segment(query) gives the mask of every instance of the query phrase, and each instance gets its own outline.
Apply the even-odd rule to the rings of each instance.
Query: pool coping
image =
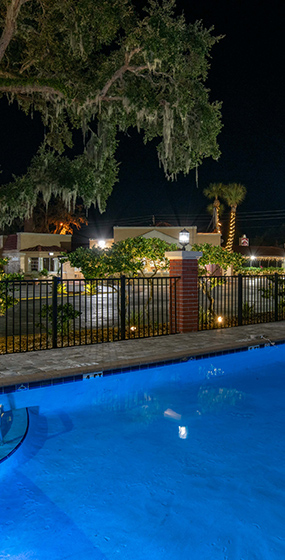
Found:
[[[36,388],[75,382],[94,377],[104,376],[145,369],[192,360],[197,360],[231,353],[242,352],[275,344],[285,344],[285,320],[281,328],[277,330],[284,330],[281,337],[270,333],[270,338],[266,335],[256,334],[256,336],[250,335],[248,339],[236,339],[236,343],[224,340],[222,344],[214,341],[204,350],[199,349],[185,350],[174,349],[176,343],[186,339],[192,342],[198,340],[197,336],[205,331],[197,333],[189,333],[189,337],[185,335],[171,335],[178,338],[173,348],[166,351],[165,344],[167,336],[157,338],[158,346],[160,340],[164,339],[162,346],[164,350],[163,358],[159,349],[151,354],[147,353],[143,356],[130,358],[126,359],[121,358],[111,359],[107,347],[118,345],[127,351],[128,346],[121,346],[131,343],[142,343],[155,339],[138,339],[98,345],[92,345],[92,351],[97,346],[107,348],[102,363],[95,362],[89,363],[78,363],[73,367],[62,367],[58,372],[37,370],[33,373],[11,374],[5,379],[0,380],[0,394]],[[52,351],[58,359],[59,353],[70,350],[73,354],[79,348],[87,353],[90,348],[82,346],[37,352],[37,354],[45,353],[47,358]],[[258,325],[259,329],[264,331],[266,326],[272,330],[272,324],[280,327],[280,323],[274,324],[270,323]],[[20,356],[28,358],[34,353],[30,352]],[[238,334],[238,329],[245,331],[245,327],[235,327],[234,329]],[[209,340],[216,338],[210,336],[212,331],[207,331]],[[237,344],[242,340],[244,344]]]

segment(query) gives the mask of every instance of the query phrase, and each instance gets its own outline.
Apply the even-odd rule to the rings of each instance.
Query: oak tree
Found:
[[[167,178],[174,179],[180,172],[187,174],[207,157],[219,158],[217,136],[221,128],[220,103],[212,101],[206,85],[211,49],[219,38],[214,36],[212,29],[205,29],[201,22],[186,23],[184,16],[176,14],[174,0],[149,0],[142,15],[129,0],[3,0],[0,7],[0,95],[18,103],[19,108],[29,114],[39,111],[46,131],[44,144],[33,160],[27,174],[0,188],[1,217],[0,225],[11,223],[16,216],[29,217],[40,192],[47,204],[52,194],[62,197],[67,209],[79,196],[87,209],[94,202],[102,212],[118,176],[118,163],[116,159],[119,132],[134,127],[143,132],[144,143],[156,139],[158,157]],[[84,141],[81,154],[71,159],[64,155],[65,148],[72,146],[73,132],[81,128]]]

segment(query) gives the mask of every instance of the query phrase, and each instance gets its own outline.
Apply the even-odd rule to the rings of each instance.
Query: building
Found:
[[[232,251],[242,254],[247,260],[249,266],[256,267],[261,267],[265,268],[270,267],[281,267],[285,268],[285,249],[277,247],[271,246],[234,246]]]
[[[19,232],[18,233],[6,236],[0,236],[0,244],[1,256],[4,258],[8,257],[9,261],[6,270],[9,273],[21,272],[27,275],[35,276],[36,273],[46,269],[50,275],[54,275],[59,274],[61,266],[60,263],[60,257],[63,252],[67,252],[71,250],[72,235],[67,235],[43,233]]]
[[[170,244],[172,243],[176,243],[179,249],[179,232],[185,228],[189,233],[189,245],[186,246],[186,250],[190,250],[193,244],[201,244],[208,243],[212,245],[219,246],[221,245],[221,234],[215,233],[198,233],[196,226],[187,227],[189,226],[150,226],[146,227],[142,226],[135,226],[125,227],[115,226],[113,229],[114,238],[106,240],[106,246],[110,246],[112,242],[118,242],[130,238],[141,236],[147,238],[159,238]],[[99,242],[104,240],[94,239],[90,239],[89,245],[91,249],[94,246],[99,246]]]

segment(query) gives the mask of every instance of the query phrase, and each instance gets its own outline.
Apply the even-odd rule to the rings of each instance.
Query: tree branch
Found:
[[[129,71],[133,73],[137,74],[143,70],[149,69],[147,65],[143,65],[141,66],[128,66],[127,71]]]
[[[0,63],[5,55],[6,50],[16,31],[16,27],[17,19],[19,12],[23,4],[31,0],[11,0],[10,6],[8,4],[4,27],[0,41]]]
[[[101,99],[105,97],[107,93],[110,88],[115,82],[116,81],[121,78],[128,68],[128,64],[124,64],[121,68],[118,69],[108,81],[100,92],[99,97]]]
[[[22,65],[19,71],[20,75],[21,74],[26,71],[29,67],[33,65],[35,61],[35,59],[33,59],[29,61]]]
[[[30,95],[36,93],[40,93],[44,95],[53,95],[62,99],[65,97],[63,93],[49,86],[32,85],[22,86],[14,86],[12,85],[8,86],[0,85],[0,92],[6,93],[25,94]]]
[[[0,79],[1,77],[3,78],[14,79],[18,77],[8,72],[4,71],[3,71],[0,69]]]
[[[103,101],[109,102],[118,101],[123,101],[124,97],[122,96],[103,96],[105,97],[100,97],[100,100]],[[92,105],[92,102],[91,103]]]
[[[115,72],[105,85],[101,91],[98,97],[100,100],[104,98],[108,92],[111,86],[119,79],[121,79],[124,74],[128,71],[134,72],[142,70],[147,68],[147,66],[139,66],[137,67],[133,66],[129,66],[129,64],[131,60],[134,55],[141,51],[141,47],[137,47],[137,48],[130,52],[125,54],[125,64]]]

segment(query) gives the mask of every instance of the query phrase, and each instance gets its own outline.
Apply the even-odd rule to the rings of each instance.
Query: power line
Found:
[[[149,227],[154,226],[149,217],[138,217],[134,218],[126,218],[114,221],[110,219],[102,220],[89,220],[89,225],[94,224],[101,227],[108,226],[112,227],[121,226],[130,226],[135,225],[143,227]],[[156,222],[171,222],[173,227],[181,225],[195,226],[197,221],[199,223],[205,222],[207,223],[211,220],[211,216],[195,216],[191,217],[189,216],[187,220],[180,216],[179,225],[177,219],[170,215],[162,216],[157,214],[156,218]],[[250,222],[257,221],[261,221],[266,222],[274,220],[285,220],[285,213],[279,215],[249,216],[237,214],[236,218],[237,222],[246,221]],[[229,214],[228,216],[221,221],[228,222]]]

